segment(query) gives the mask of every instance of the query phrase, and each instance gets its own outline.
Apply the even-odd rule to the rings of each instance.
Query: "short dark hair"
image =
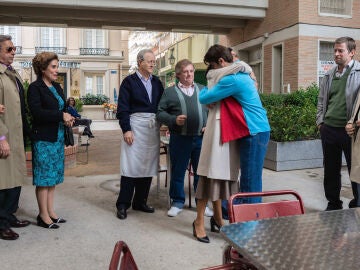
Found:
[[[42,71],[47,70],[45,69],[49,66],[50,62],[54,60],[58,60],[59,61],[57,54],[52,52],[43,52],[36,54],[32,61],[32,65],[36,75],[38,76],[36,77],[42,77]]]
[[[11,42],[12,38],[10,35],[0,35],[0,50],[1,48],[1,44],[5,41],[6,41],[10,40]]]
[[[353,51],[351,50],[356,50],[356,43],[354,39],[350,37],[344,36],[346,37],[341,37],[336,39],[335,42],[335,44],[340,44],[345,43],[349,52]]]
[[[214,63],[218,63],[219,59],[222,58],[226,61],[226,62],[231,63],[233,62],[233,58],[230,51],[227,47],[218,44],[214,44],[216,45],[211,46],[208,50],[204,57],[204,62],[207,66],[208,65],[212,62]]]

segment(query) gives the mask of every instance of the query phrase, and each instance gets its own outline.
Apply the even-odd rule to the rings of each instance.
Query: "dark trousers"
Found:
[[[9,221],[14,221],[17,219],[14,215],[18,208],[19,198],[20,198],[21,186],[13,188],[0,190],[0,229],[6,229],[10,227]]]
[[[91,132],[90,126],[92,122],[92,121],[93,120],[89,119],[83,118],[85,119],[75,119],[74,127],[75,126],[83,125],[87,127],[85,128],[84,132],[89,132],[92,136],[92,130]]]
[[[121,176],[120,185],[120,192],[116,204],[117,209],[123,208],[128,209],[131,205],[137,205],[146,204],[151,184],[152,177],[135,178],[123,176]],[[135,190],[135,195],[134,193]]]
[[[342,208],[342,201],[340,200],[341,182],[342,153],[343,152],[347,163],[348,173],[351,169],[351,138],[346,134],[345,128],[341,128],[333,127],[323,124],[321,127],[320,131],[322,143],[324,162],[324,186],[325,196],[328,201],[328,206],[335,208]],[[354,197],[356,204],[359,200],[358,196],[359,194],[359,184],[352,182],[352,188]]]
[[[175,134],[171,134],[170,139],[169,146],[171,165],[171,174],[170,187],[169,194],[172,201],[172,205],[181,209],[183,208],[185,202],[184,179],[187,168],[190,160],[194,173],[194,178],[193,185],[195,192],[196,190],[199,177],[196,173],[199,161],[200,153],[201,152],[202,136],[188,136]]]

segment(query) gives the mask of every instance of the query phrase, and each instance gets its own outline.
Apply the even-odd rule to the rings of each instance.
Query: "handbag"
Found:
[[[67,126],[64,126],[64,140],[65,146],[70,146],[68,145],[73,146],[74,144],[74,138],[72,128]]]

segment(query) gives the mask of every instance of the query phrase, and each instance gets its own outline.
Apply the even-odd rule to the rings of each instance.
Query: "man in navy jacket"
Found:
[[[138,71],[126,77],[121,84],[119,92],[117,116],[121,128],[123,133],[124,142],[121,147],[120,164],[121,183],[120,190],[116,205],[117,207],[117,218],[122,219],[127,219],[127,209],[132,205],[132,209],[149,213],[153,213],[155,209],[146,204],[153,175],[157,176],[159,161],[159,147],[160,143],[159,126],[156,121],[156,114],[158,105],[164,89],[162,83],[157,77],[152,75],[155,65],[155,56],[151,50],[146,49],[140,51],[137,56]]]

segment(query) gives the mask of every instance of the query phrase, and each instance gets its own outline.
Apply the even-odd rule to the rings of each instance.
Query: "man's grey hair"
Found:
[[[12,38],[10,35],[0,35],[0,47],[1,49],[1,44],[6,41],[10,40],[11,42]]]
[[[144,61],[144,55],[147,53],[155,54],[154,53],[151,49],[142,49],[144,50],[140,50],[137,55],[137,62],[139,65],[139,62]]]

